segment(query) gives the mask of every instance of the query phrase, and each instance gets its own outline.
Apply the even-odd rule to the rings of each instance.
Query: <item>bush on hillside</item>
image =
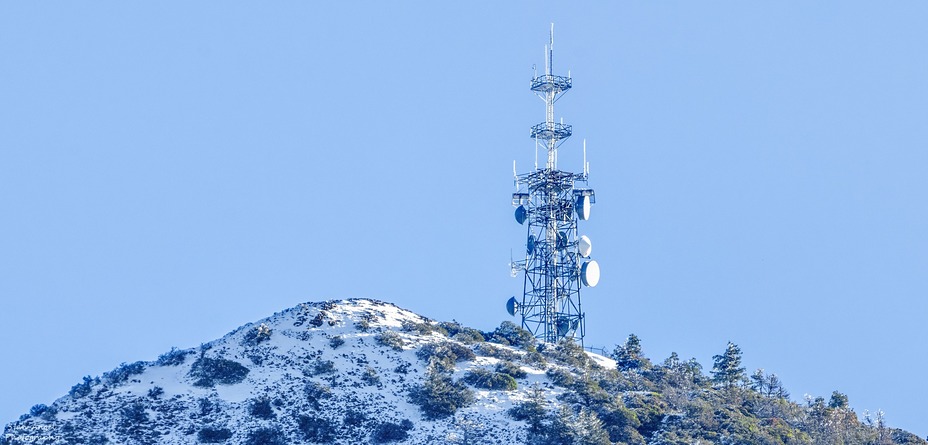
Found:
[[[248,368],[237,362],[230,360],[218,358],[214,359],[201,356],[194,362],[188,375],[195,379],[193,385],[203,387],[212,387],[218,384],[235,384],[243,381],[249,372]]]
[[[309,367],[303,370],[304,376],[309,377],[320,375],[331,374],[336,372],[336,368],[334,362],[328,360],[324,360],[318,359]]]
[[[417,358],[428,363],[434,358],[442,359],[446,358],[452,362],[468,361],[476,359],[476,354],[469,348],[455,342],[443,342],[441,343],[430,343],[420,348],[416,353]]]
[[[582,369],[589,367],[592,362],[585,352],[582,346],[569,339],[563,339],[552,347],[548,345],[544,348],[539,348],[543,355],[560,364],[577,368]]]
[[[245,335],[242,342],[243,345],[250,345],[254,346],[270,339],[273,331],[267,324],[263,323],[258,326],[251,328]]]
[[[252,400],[249,405],[249,414],[255,417],[268,420],[276,417],[272,407],[270,401],[267,397],[263,397]]]
[[[159,356],[155,364],[158,366],[176,366],[182,364],[185,360],[187,355],[193,353],[193,351],[188,351],[180,350],[176,348],[172,347],[171,350]]]
[[[361,378],[366,384],[371,386],[375,386],[380,384],[380,379],[375,369],[370,367],[366,367],[365,371],[362,375]]]
[[[321,406],[321,402],[332,397],[331,389],[329,387],[316,382],[310,381],[304,387],[304,395],[306,396],[307,400],[315,409],[319,409]]]
[[[472,344],[486,341],[483,335],[479,330],[463,326],[456,322],[443,322],[438,325],[445,330],[448,336],[465,344]]]
[[[509,321],[504,321],[497,329],[487,335],[491,342],[518,347],[527,350],[532,350],[536,342],[534,336],[528,331]]]
[[[203,427],[197,434],[198,441],[202,443],[222,443],[232,437],[232,432],[226,428]]]
[[[344,345],[345,341],[341,336],[334,336],[330,339],[329,344],[332,349],[336,349],[343,345]]]
[[[272,427],[265,427],[250,432],[244,444],[247,445],[286,445],[287,443],[285,438],[279,429]]]
[[[507,361],[502,361],[497,364],[495,368],[496,372],[510,375],[511,376],[516,379],[521,379],[526,377],[527,373],[519,366],[511,362]]]
[[[401,336],[397,333],[393,331],[383,331],[374,338],[379,345],[389,347],[396,351],[402,351],[405,344]]]
[[[439,325],[427,322],[418,322],[404,321],[402,324],[402,330],[405,332],[414,332],[420,335],[425,336],[429,335],[433,333],[438,333],[446,337],[450,335],[446,330]]]
[[[451,416],[460,408],[471,404],[474,400],[474,392],[461,382],[454,382],[451,377],[437,372],[432,372],[427,377],[424,383],[413,389],[410,393],[410,401],[419,406],[425,418],[431,420],[445,418]]]
[[[99,378],[92,378],[89,376],[85,376],[82,383],[79,383],[73,386],[69,392],[69,395],[73,398],[77,399],[78,398],[84,397],[90,394],[92,385],[99,383]]]
[[[133,375],[141,374],[145,368],[145,362],[140,361],[130,364],[122,363],[119,367],[109,372],[103,373],[103,378],[106,383],[110,385],[116,385],[125,382]]]
[[[30,410],[29,415],[32,417],[37,418],[48,421],[53,421],[57,414],[58,410],[54,406],[50,407],[44,404],[38,404],[33,406]]]
[[[490,371],[482,368],[476,368],[469,371],[463,376],[462,380],[467,383],[479,388],[494,390],[502,390],[511,391],[517,389],[517,382],[512,376],[504,373]]]
[[[413,424],[409,419],[405,419],[398,424],[389,422],[382,423],[377,426],[371,436],[371,442],[375,444],[379,444],[402,441],[406,440],[408,437],[408,431],[413,428]]]
[[[306,441],[314,443],[332,443],[337,435],[337,428],[327,419],[311,415],[300,415],[297,420],[298,429]]]

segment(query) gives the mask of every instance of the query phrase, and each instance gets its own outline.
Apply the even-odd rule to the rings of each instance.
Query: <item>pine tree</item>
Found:
[[[594,412],[583,408],[578,415],[572,425],[572,437],[573,439],[571,443],[579,445],[611,445],[608,433],[604,429],[603,423]]]
[[[741,367],[741,357],[742,353],[739,347],[733,343],[729,342],[726,350],[723,355],[717,355],[713,357],[714,363],[712,372],[714,383],[726,387],[734,387],[746,380],[745,372],[745,368]]]
[[[528,425],[529,436],[532,437],[542,434],[544,430],[544,423],[547,416],[547,402],[544,396],[544,390],[536,383],[531,389],[527,400],[519,403],[508,411],[509,415],[516,420],[525,421]]]
[[[640,340],[635,334],[630,334],[628,338],[624,344],[616,347],[612,355],[617,364],[617,368],[621,371],[632,371],[636,372],[646,370],[650,368],[651,364],[649,360],[643,356]]]
[[[547,426],[543,444],[547,445],[573,444],[574,440],[572,426],[574,419],[573,413],[567,405],[562,405],[557,412],[552,414],[551,422]]]

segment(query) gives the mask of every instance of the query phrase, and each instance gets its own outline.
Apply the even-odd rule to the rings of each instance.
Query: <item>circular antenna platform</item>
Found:
[[[515,218],[516,220],[520,225],[524,223],[527,219],[528,213],[526,209],[523,205],[521,205],[515,209]]]
[[[579,238],[578,244],[578,250],[580,255],[585,258],[589,257],[591,253],[592,249],[592,245],[590,239],[584,235]]]
[[[583,195],[578,198],[576,204],[576,210],[579,220],[587,220],[590,215],[591,205],[591,201],[589,196]]]
[[[595,260],[591,260],[584,263],[581,268],[581,279],[584,285],[591,287],[595,287],[598,283],[600,279],[600,269],[597,262]]]

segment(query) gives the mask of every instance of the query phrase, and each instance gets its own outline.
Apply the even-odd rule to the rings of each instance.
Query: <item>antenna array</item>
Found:
[[[510,264],[513,277],[524,271],[523,298],[512,297],[507,303],[507,311],[513,316],[520,314],[523,327],[541,341],[553,343],[566,338],[582,343],[585,332],[585,316],[581,308],[580,295],[582,286],[594,287],[599,282],[599,265],[589,258],[592,248],[589,238],[578,233],[578,220],[588,220],[591,204],[595,202],[595,191],[587,187],[588,169],[584,140],[584,164],[582,173],[565,172],[557,169],[557,151],[559,146],[572,135],[572,126],[555,121],[554,104],[572,85],[571,77],[553,75],[553,27],[552,23],[549,43],[545,48],[545,73],[532,79],[531,90],[545,102],[545,121],[531,127],[530,136],[535,140],[536,150],[535,171],[521,174],[514,171],[516,191],[512,196],[516,222],[527,226],[526,258]],[[547,159],[543,169],[538,167],[537,148],[546,149]]]

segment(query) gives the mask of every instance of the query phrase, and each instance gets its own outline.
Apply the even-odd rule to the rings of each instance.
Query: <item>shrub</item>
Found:
[[[523,360],[526,364],[533,365],[538,368],[543,368],[547,366],[547,361],[542,354],[536,351],[532,351],[526,353],[523,358]]]
[[[242,342],[243,345],[256,345],[262,342],[270,340],[272,332],[272,329],[264,323],[254,327],[246,333]]]
[[[434,357],[441,358],[447,358],[453,362],[467,361],[476,359],[476,354],[469,348],[454,342],[444,342],[440,343],[431,343],[422,347],[416,352],[416,356],[421,360],[428,362]]]
[[[128,380],[130,376],[141,374],[145,368],[145,363],[140,361],[130,364],[123,363],[117,368],[112,371],[104,373],[103,378],[109,384],[114,385],[122,383]]]
[[[355,323],[355,327],[358,331],[363,332],[367,332],[370,330],[371,324],[376,318],[375,315],[369,312],[364,312],[360,314],[360,320]]]
[[[567,371],[561,368],[553,367],[546,372],[546,376],[556,385],[563,387],[567,387],[571,386],[574,382],[574,377]]]
[[[384,331],[376,336],[377,343],[383,346],[389,347],[397,351],[402,351],[405,343],[399,334],[393,331]]]
[[[469,330],[461,332],[457,334],[452,337],[453,339],[465,344],[470,344],[481,343],[485,341],[483,335],[478,331],[474,329],[466,328]]]
[[[341,346],[345,343],[345,340],[340,336],[335,336],[330,339],[329,343],[332,349],[336,349]]]
[[[588,367],[591,361],[585,352],[582,346],[569,339],[562,339],[552,348],[545,348],[543,353],[558,363],[583,369]]]
[[[30,410],[30,416],[35,418],[39,418],[48,421],[53,421],[58,411],[57,408],[48,406],[43,404],[38,404],[33,406]]]
[[[387,422],[382,423],[376,427],[371,437],[371,442],[375,444],[379,444],[406,440],[408,437],[408,431],[413,428],[413,424],[409,419],[405,419],[399,424]]]
[[[249,406],[249,412],[252,416],[263,419],[271,419],[276,417],[269,399],[265,397],[252,400]]]
[[[157,399],[159,397],[164,394],[164,389],[159,386],[155,386],[149,390],[147,394],[149,398]]]
[[[187,355],[192,353],[192,351],[183,351],[173,347],[170,351],[160,355],[156,362],[156,366],[176,366],[184,363],[185,359]]]
[[[447,333],[448,336],[463,343],[468,344],[483,342],[485,341],[483,334],[479,331],[475,329],[463,326],[456,322],[444,322],[439,324],[439,327],[443,328]]]
[[[424,337],[433,333],[438,333],[444,336],[449,336],[449,333],[439,325],[427,322],[416,322],[404,321],[402,324],[403,331],[408,332],[415,332]]]
[[[235,384],[243,381],[249,372],[248,368],[235,361],[224,359],[214,359],[201,356],[192,366],[189,375],[195,379],[194,386],[207,387],[212,387],[216,384]]]
[[[205,427],[199,431],[197,435],[198,441],[204,443],[222,443],[232,437],[232,432],[226,428],[219,428]]]
[[[334,439],[336,435],[336,429],[329,420],[318,417],[306,415],[300,415],[297,420],[299,430],[302,434],[304,439],[309,442],[320,443],[331,443]]]
[[[492,390],[505,390],[509,391],[517,389],[517,383],[513,377],[507,374],[490,371],[481,368],[477,368],[467,372],[461,380],[476,387]]]
[[[366,384],[372,386],[380,384],[380,379],[375,370],[371,367],[367,367],[364,373],[361,378]]]
[[[347,426],[353,427],[357,427],[361,426],[364,422],[368,420],[367,416],[363,412],[350,409],[345,412],[343,420],[343,424]]]
[[[250,432],[245,442],[245,445],[286,445],[285,439],[281,433],[277,428],[269,427],[261,428]]]
[[[516,360],[520,358],[520,354],[515,352],[508,348],[496,346],[490,343],[480,343],[475,346],[476,354],[478,355],[496,358],[503,360]]]
[[[454,414],[460,408],[468,405],[474,401],[473,391],[460,382],[454,382],[450,377],[433,371],[423,384],[413,389],[410,394],[410,400],[419,406],[425,418],[431,420],[445,418]]]
[[[330,388],[324,385],[310,381],[304,387],[304,394],[315,409],[320,409],[320,402],[331,397],[332,396]]]
[[[495,368],[496,372],[507,374],[517,379],[521,379],[526,377],[527,373],[519,366],[511,362],[507,361],[498,362]]]
[[[509,321],[504,321],[494,332],[490,334],[490,341],[506,345],[510,345],[527,349],[535,344],[535,338],[530,332]]]
[[[145,406],[138,400],[125,406],[119,411],[120,417],[117,426],[117,430],[125,434],[136,435],[142,431],[144,423],[148,422],[149,418]]]
[[[79,383],[73,386],[69,392],[69,395],[73,398],[79,398],[84,397],[90,394],[92,385],[100,381],[97,379],[93,379],[89,376],[85,376],[82,383]]]
[[[308,377],[319,375],[330,374],[335,372],[336,368],[334,362],[330,361],[316,360],[311,368],[304,369],[303,374]]]

